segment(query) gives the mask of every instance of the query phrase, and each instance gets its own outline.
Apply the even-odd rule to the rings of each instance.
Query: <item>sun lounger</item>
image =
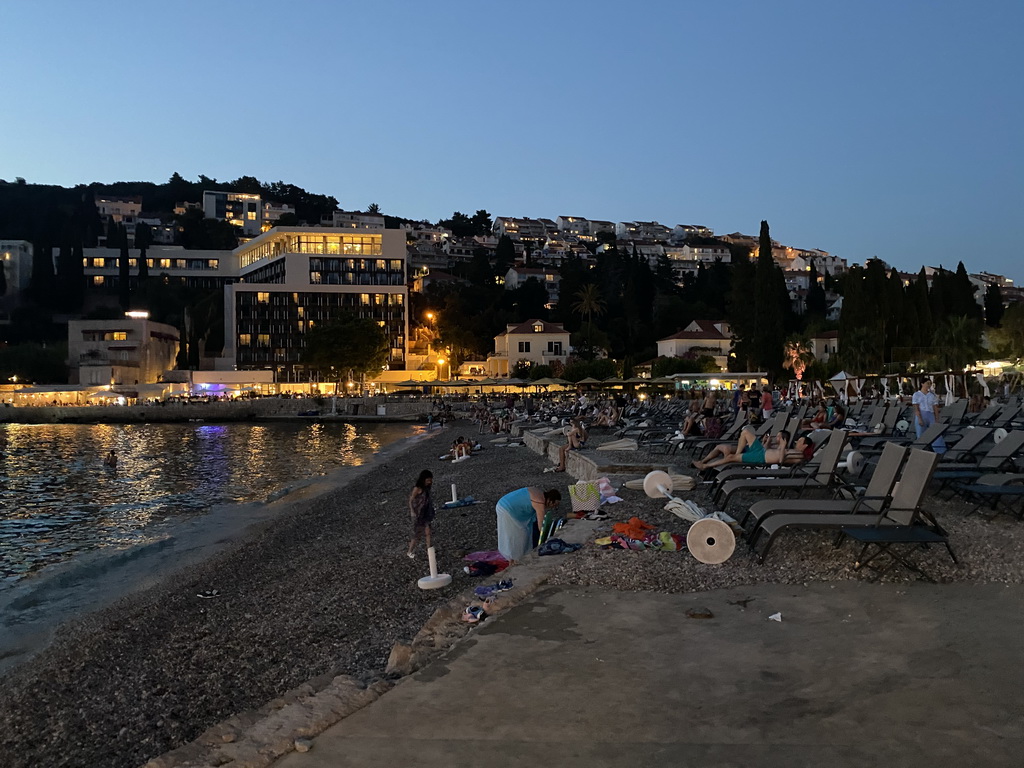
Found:
[[[813,490],[827,490],[834,486],[839,459],[847,434],[840,430],[834,430],[821,452],[820,462],[816,468],[807,467],[802,476],[779,478],[745,478],[729,480],[722,484],[715,495],[716,503],[720,501],[723,508],[727,508],[733,494],[740,491],[777,491],[784,493],[789,491],[806,492]]]
[[[940,481],[940,491],[958,481],[969,482],[987,474],[996,473],[1001,471],[1012,465],[1012,458],[1024,445],[1024,430],[1015,430],[1010,432],[998,443],[993,446],[976,464],[971,466],[942,464],[934,473],[933,479]]]
[[[760,523],[748,540],[751,548],[760,561],[764,560],[777,536],[787,530],[800,529],[840,531],[844,528],[877,528],[887,526],[909,526],[925,522],[929,523],[932,530],[941,535],[945,534],[931,516],[922,513],[921,504],[938,458],[937,454],[913,448],[889,500],[878,514],[773,514]]]
[[[774,499],[759,501],[752,505],[740,520],[741,526],[752,534],[763,521],[776,514],[879,514],[888,501],[908,449],[896,443],[889,443],[885,447],[878,463],[873,472],[866,488],[862,489],[851,486],[844,486],[836,490],[843,497],[829,500],[815,499]]]

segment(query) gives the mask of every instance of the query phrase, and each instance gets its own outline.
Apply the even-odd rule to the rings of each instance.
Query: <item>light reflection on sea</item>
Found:
[[[122,548],[153,541],[167,525],[191,516],[206,514],[215,505],[261,501],[290,484],[348,466],[359,466],[382,447],[411,434],[408,425],[296,424],[190,424],[130,425],[34,425],[0,424],[0,588],[44,567],[83,553],[110,547]],[[102,459],[111,448],[118,452],[117,469],[106,468]]]

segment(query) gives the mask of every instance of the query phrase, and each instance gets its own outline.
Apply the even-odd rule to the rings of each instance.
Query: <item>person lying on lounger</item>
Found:
[[[787,449],[789,433],[781,429],[773,441],[767,434],[759,440],[752,428],[746,427],[741,432],[740,438],[735,447],[725,443],[715,447],[703,461],[695,461],[694,466],[701,471],[733,463],[760,464],[793,464],[806,460],[808,453],[808,447],[813,454],[813,446],[807,435],[801,435],[793,449]]]

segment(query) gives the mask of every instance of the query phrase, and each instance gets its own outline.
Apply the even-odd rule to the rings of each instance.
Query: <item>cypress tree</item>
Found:
[[[956,298],[956,314],[979,320],[983,318],[982,308],[975,298],[976,288],[970,278],[962,261],[959,261],[952,283]]]
[[[749,371],[756,367],[753,357],[754,331],[756,321],[753,302],[756,268],[747,255],[736,253],[733,257],[733,261],[728,304],[728,312],[735,340],[733,350],[735,357],[733,363],[736,371]]]
[[[6,295],[7,289],[7,282],[6,275],[5,266],[4,262],[0,259],[0,298]]]
[[[926,273],[923,265],[913,286],[914,300],[918,325],[916,330],[915,347],[931,347],[935,324],[934,325]]]
[[[117,229],[117,236],[120,247],[120,253],[118,261],[119,273],[119,303],[122,309],[126,311],[129,309],[130,299],[130,286],[129,251],[127,233],[123,225],[119,225]]]
[[[984,295],[985,315],[985,323],[990,327],[997,328],[1001,327],[1002,318],[1004,313],[1004,305],[1000,287],[996,284],[989,284]]]
[[[807,317],[820,320],[824,318],[827,311],[827,302],[824,289],[820,283],[816,266],[812,260],[808,276],[809,280],[805,305]]]
[[[778,284],[775,273],[777,269],[772,256],[772,244],[767,221],[762,221],[760,229],[759,252],[755,270],[754,304],[753,356],[757,366],[773,375],[780,370],[783,357],[784,334],[783,321],[783,308],[779,303]]]
[[[53,300],[56,284],[54,270],[52,245],[45,243],[35,247],[33,251],[32,270],[29,289],[30,294],[36,302],[49,306]]]
[[[152,236],[150,228],[147,224],[141,222],[136,224],[136,231],[135,244],[140,252],[138,260],[138,276],[140,284],[149,277],[147,255],[147,250],[152,240]]]

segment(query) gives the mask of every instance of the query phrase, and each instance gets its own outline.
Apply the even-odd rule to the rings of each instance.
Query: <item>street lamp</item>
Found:
[[[438,358],[437,363],[439,367],[439,379],[440,377],[440,373],[442,369],[440,367],[445,365],[447,361],[443,358]]]

